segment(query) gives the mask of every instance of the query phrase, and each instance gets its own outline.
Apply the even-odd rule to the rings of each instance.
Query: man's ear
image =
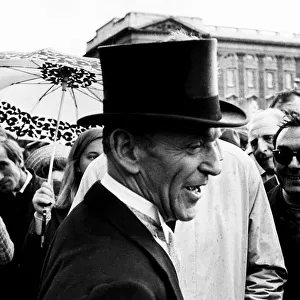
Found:
[[[23,168],[25,166],[24,161],[23,159],[18,159],[18,161],[16,163],[17,166],[21,168]]]
[[[113,157],[126,171],[130,173],[135,174],[139,172],[139,158],[137,154],[137,145],[135,137],[128,131],[123,129],[115,129],[111,134],[109,140],[111,149],[111,153]]]

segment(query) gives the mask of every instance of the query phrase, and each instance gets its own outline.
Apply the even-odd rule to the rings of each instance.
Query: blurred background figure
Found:
[[[236,130],[240,138],[240,148],[245,151],[247,149],[248,145],[248,130],[247,126],[243,126],[239,128],[236,128]]]
[[[35,213],[24,247],[24,254],[22,260],[22,273],[24,290],[26,290],[26,299],[36,299],[39,282],[40,273],[47,249],[57,228],[67,215],[78,189],[82,177],[89,164],[103,152],[102,141],[102,129],[98,128],[92,128],[80,134],[71,148],[69,154],[61,183],[59,194],[55,202],[54,192],[51,185],[47,182],[43,183],[40,189],[36,191],[32,201],[35,209]],[[43,248],[41,248],[42,218],[42,212],[46,205],[47,212],[47,224],[44,236],[45,240]]]
[[[279,93],[277,93],[275,97],[268,107],[272,108],[276,108],[282,111],[286,112],[290,110],[293,111],[300,111],[300,90],[298,89],[293,89],[291,90],[285,90]]]
[[[29,169],[33,169],[37,175],[43,178],[47,179],[48,177],[50,165],[51,157],[53,150],[54,144],[48,144],[43,146],[42,146],[31,152],[25,161],[25,166]],[[68,156],[70,151],[70,147],[60,144],[56,144],[55,149],[52,173],[51,177],[53,181],[53,186],[55,195],[57,196],[59,191],[64,172],[65,168],[66,168]]]
[[[294,88],[298,90],[300,90],[300,78],[295,78],[294,81]]]
[[[14,249],[14,245],[11,239],[10,238],[9,233],[8,233],[5,225],[1,217],[0,218],[0,266],[3,265],[7,264],[9,262],[13,259]]]
[[[273,137],[279,127],[279,125],[284,115],[284,113],[278,109],[273,108],[269,108],[265,110],[260,110],[255,113],[251,119],[248,125],[249,130],[248,135],[250,144],[246,152],[255,162],[264,183],[268,179],[274,176],[273,149]]]
[[[241,147],[241,144],[240,137],[237,131],[233,128],[223,128],[225,129],[221,129],[222,133],[220,137],[220,139],[230,143],[237,146],[237,147]]]

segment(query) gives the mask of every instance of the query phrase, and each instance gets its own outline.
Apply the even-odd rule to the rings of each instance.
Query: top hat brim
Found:
[[[205,117],[200,118],[188,116],[169,114],[147,113],[103,113],[90,115],[80,118],[77,122],[78,125],[86,126],[91,125],[105,125],[117,123],[120,124],[120,123],[135,122],[139,124],[149,124],[149,122],[154,122],[154,124],[161,123],[167,124],[165,122],[175,123],[179,125],[200,124],[205,125],[209,127],[237,127],[242,126],[248,123],[248,119],[246,113],[241,109],[235,105],[225,101],[220,101],[220,107],[222,115],[221,119],[217,120],[213,120],[204,118]]]

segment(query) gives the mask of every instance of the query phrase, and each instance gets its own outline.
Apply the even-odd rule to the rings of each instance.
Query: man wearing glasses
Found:
[[[289,112],[274,136],[273,142],[275,151],[273,149],[275,171],[279,181],[278,185],[268,192],[268,197],[270,202],[273,215],[284,257],[288,273],[288,279],[284,291],[284,300],[295,299],[299,299],[300,244],[300,114],[295,112]]]

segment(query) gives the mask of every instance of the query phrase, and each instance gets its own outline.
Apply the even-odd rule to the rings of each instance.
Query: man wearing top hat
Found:
[[[217,81],[217,41],[213,39],[192,40],[99,47],[99,54],[102,68],[104,93],[103,113],[86,117],[80,120],[79,124],[95,124],[104,125],[103,136],[104,151],[107,157],[107,172],[101,181],[94,184],[87,193],[84,200],[72,211],[59,228],[47,255],[43,270],[39,299],[183,299],[178,282],[180,263],[173,234],[166,222],[177,220],[188,221],[194,218],[197,212],[197,207],[209,178],[220,173],[220,161],[223,155],[219,151],[217,139],[220,135],[220,127],[234,127],[243,125],[247,122],[245,114],[236,106],[218,100]]]

